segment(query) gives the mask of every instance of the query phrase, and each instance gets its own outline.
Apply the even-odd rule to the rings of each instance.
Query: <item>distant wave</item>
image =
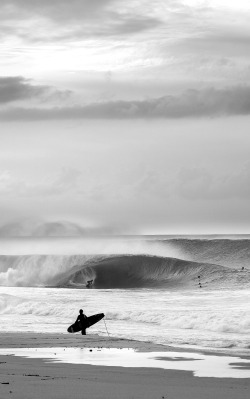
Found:
[[[166,246],[170,246],[178,251],[178,257],[186,260],[200,262],[218,264],[229,267],[238,268],[243,267],[250,268],[250,239],[203,239],[181,238],[176,238],[172,239],[160,240],[158,242]]]
[[[36,255],[24,256],[0,256],[1,271],[0,278],[0,284],[7,286],[36,286],[59,287],[85,288],[88,280],[94,280],[93,288],[102,289],[160,288],[201,288],[211,288],[235,286],[240,287],[250,286],[250,271],[235,270],[221,265],[183,260],[171,257],[166,257],[143,255],[84,256],[82,255],[68,256]]]

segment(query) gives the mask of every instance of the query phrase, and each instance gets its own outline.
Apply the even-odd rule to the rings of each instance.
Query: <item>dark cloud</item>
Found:
[[[118,101],[94,103],[84,106],[58,107],[50,108],[34,108],[30,109],[24,108],[14,108],[0,112],[0,118],[3,120],[54,120],[77,119],[123,119],[148,118],[152,119],[157,118],[189,118],[240,115],[250,115],[250,87],[236,86],[222,89],[211,88],[199,90],[188,90],[180,95],[167,95],[163,97],[155,99],[140,101]]]
[[[58,97],[63,96],[63,92],[58,91],[49,86],[37,85],[31,83],[31,81],[21,76],[16,76],[14,77],[0,77],[0,104],[5,104],[21,100],[26,100],[35,98],[46,97]],[[64,94],[66,95],[70,93],[65,91]]]
[[[43,86],[39,86],[31,85],[30,81],[20,76],[14,77],[0,77],[0,103],[8,103],[13,101],[35,97],[42,95],[49,89]]]

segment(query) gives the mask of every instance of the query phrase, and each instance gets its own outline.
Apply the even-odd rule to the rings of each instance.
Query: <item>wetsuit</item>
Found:
[[[77,318],[76,322],[80,322],[80,323],[83,328],[81,333],[82,335],[86,335],[86,326],[87,316],[84,314],[79,314]]]

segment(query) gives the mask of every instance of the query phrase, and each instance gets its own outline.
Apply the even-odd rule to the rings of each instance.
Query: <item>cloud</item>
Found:
[[[250,41],[250,31],[246,32],[245,30],[239,31],[231,31],[228,29],[221,29],[221,32],[209,32],[198,35],[200,36],[189,37],[182,40],[178,43],[175,43],[175,48],[183,54],[191,54],[189,53],[208,55],[230,57],[237,59],[239,57],[243,57],[249,59]]]
[[[81,20],[92,15],[102,13],[105,8],[110,4],[114,3],[114,0],[102,0],[101,2],[98,0],[71,0],[70,2],[67,0],[45,0],[41,1],[33,0],[1,0],[2,15],[6,17],[4,18],[14,19],[18,18],[18,15],[29,17],[42,16],[50,19],[62,21]]]
[[[37,98],[62,98],[63,96],[67,96],[71,93],[68,91],[64,91],[64,92],[57,90],[52,87],[40,85],[32,84],[30,80],[25,78],[21,76],[16,76],[12,77],[0,77],[0,104],[5,104],[17,101],[23,100],[27,100]]]
[[[48,89],[47,87],[43,86],[39,86],[31,85],[28,80],[20,76],[14,77],[0,77],[0,103],[7,103],[18,100],[23,99],[29,99],[33,97],[38,97],[44,94]]]
[[[0,120],[49,120],[82,119],[126,119],[147,118],[151,119],[160,118],[187,118],[208,117],[238,115],[250,115],[250,87],[246,86],[234,86],[236,87],[218,88],[211,88],[196,90],[187,90],[181,94],[175,95],[168,95],[154,99],[149,99],[142,101],[118,101],[93,103],[83,106],[77,105],[69,107],[38,108],[24,108],[18,107],[0,111]]]
[[[52,0],[54,1],[46,0],[41,1],[33,0],[1,0],[1,12],[2,18],[9,20],[14,20],[18,19],[18,15],[22,18],[29,18],[42,17],[61,21],[82,20],[91,15],[102,13],[107,6],[109,4],[114,2],[114,0],[102,0],[101,2],[98,0],[71,0],[70,2],[67,0]]]
[[[0,32],[4,36],[15,36],[30,41],[45,41],[76,39],[85,40],[91,37],[100,36],[106,37],[109,36],[129,35],[149,29],[153,28],[161,24],[161,19],[141,13],[141,9],[137,9],[136,5],[132,8],[129,4],[124,6],[124,2],[117,0],[70,0],[55,0],[51,1],[47,0],[40,1],[28,0],[3,0],[1,3],[1,18],[5,22],[1,25]],[[30,28],[34,23],[34,29]]]
[[[186,168],[181,170],[177,178],[176,191],[181,197],[192,200],[217,200],[224,199],[222,200],[238,199],[245,200],[250,199],[250,163],[248,162],[240,169],[236,170],[232,173],[228,174],[223,174],[217,175],[209,173],[209,171],[204,168]]]
[[[72,192],[77,189],[78,185],[78,181],[81,175],[81,172],[75,169],[71,168],[63,168],[58,172],[46,177],[46,176],[41,180],[37,182],[30,182],[16,178],[16,177],[11,175],[9,171],[5,170],[0,173],[0,195],[13,195],[21,197],[50,196],[64,195]]]

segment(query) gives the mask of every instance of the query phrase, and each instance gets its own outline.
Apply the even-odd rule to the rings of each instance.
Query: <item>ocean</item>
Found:
[[[225,236],[165,236],[75,237],[47,238],[35,237],[0,239],[0,332],[46,332],[67,334],[67,327],[75,321],[81,307],[86,315],[105,312],[105,322],[101,321],[86,332],[109,337],[118,337],[164,344],[176,347],[204,349],[244,355],[250,355],[250,235]],[[93,289],[86,289],[87,280],[93,280]]]

